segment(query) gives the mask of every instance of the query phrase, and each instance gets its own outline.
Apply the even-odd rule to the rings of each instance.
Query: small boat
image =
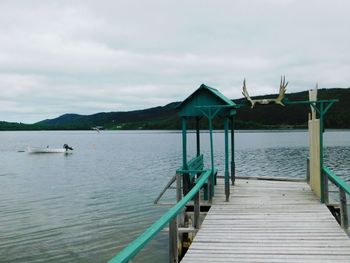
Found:
[[[65,145],[64,143],[63,148],[49,148],[49,146],[45,147],[47,148],[32,147],[28,146],[28,153],[68,153],[74,149],[66,144]]]
[[[98,132],[99,133],[100,133],[100,129],[97,127],[92,127],[92,130],[94,130]]]

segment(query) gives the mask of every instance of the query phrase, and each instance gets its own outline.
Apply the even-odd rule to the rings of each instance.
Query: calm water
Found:
[[[100,132],[83,132],[0,132],[0,262],[105,262],[158,218],[167,208],[154,206],[152,201],[181,164],[181,134],[174,132]],[[241,132],[236,134],[236,155],[237,175],[305,177],[306,172],[307,143],[308,137],[306,132]],[[346,180],[350,180],[350,131],[325,132],[325,163]],[[161,234],[136,258],[135,262],[167,262],[167,234]],[[70,155],[54,154],[31,154],[17,151],[26,149],[26,145],[60,147],[65,143],[74,146],[74,153]],[[222,133],[215,133],[214,138],[216,163],[222,175],[224,138]],[[203,133],[201,142],[206,161],[209,162],[209,146],[208,133]],[[195,134],[190,134],[188,138],[189,144],[189,157],[193,157],[194,151]]]

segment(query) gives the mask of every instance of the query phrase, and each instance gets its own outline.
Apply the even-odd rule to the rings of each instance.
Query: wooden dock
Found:
[[[138,237],[111,259],[109,263],[128,263],[163,229],[168,226],[169,238],[169,263],[186,262],[240,262],[271,263],[350,262],[350,240],[343,229],[349,230],[349,220],[346,197],[350,195],[350,185],[324,165],[323,143],[324,123],[324,116],[337,99],[317,100],[317,89],[309,91],[309,101],[292,101],[284,98],[287,84],[281,77],[280,88],[280,95],[275,99],[252,100],[247,93],[244,80],[243,92],[248,99],[237,104],[217,90],[203,84],[176,107],[181,120],[182,132],[182,164],[157,198],[154,203],[158,203],[164,193],[176,182],[176,203]],[[305,176],[314,192],[311,191],[308,184],[302,181],[274,179],[255,180],[246,178],[237,178],[235,186],[230,186],[230,179],[234,182],[236,174],[235,149],[235,138],[234,131],[236,114],[242,107],[253,106],[257,103],[266,104],[266,101],[284,105],[302,105],[310,106],[311,112],[309,116],[309,155],[306,160],[307,171]],[[222,169],[225,180],[218,180],[218,185],[214,187],[218,167],[216,167],[213,134],[213,121],[218,115],[223,122],[224,132],[224,161]],[[208,123],[210,147],[210,161],[205,164],[201,150],[200,121],[204,118]],[[196,155],[188,161],[187,141],[188,125],[191,121],[196,126]],[[329,181],[339,190],[339,202],[329,204]],[[329,205],[341,223],[341,227],[328,209],[325,204]],[[201,216],[210,206],[210,209],[201,226],[200,222]],[[203,193],[203,200],[199,197]]]
[[[320,202],[310,189],[307,183],[303,182],[237,179],[235,185],[230,187],[231,194],[229,202],[225,202],[224,183],[222,179],[218,179],[218,183],[212,205],[187,253],[181,262],[185,263],[206,262],[235,262],[296,263],[327,262],[332,263],[339,262],[350,263],[350,239],[337,222],[326,206]]]

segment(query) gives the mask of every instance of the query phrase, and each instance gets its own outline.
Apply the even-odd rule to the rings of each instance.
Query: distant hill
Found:
[[[298,104],[300,105],[289,105],[285,107],[280,107],[277,105],[265,105],[251,109],[248,107],[243,108],[237,112],[237,121],[241,128],[250,128],[250,122],[252,122],[253,129],[255,124],[262,125],[262,126],[276,128],[301,127],[299,128],[307,127],[308,115],[310,107],[309,105]],[[325,128],[350,128],[350,88],[345,89],[335,88],[333,89],[318,89],[318,99],[339,99],[339,101],[332,106],[325,116]],[[285,96],[291,101],[295,101],[308,100],[308,91],[288,94]],[[276,95],[262,96],[265,98],[272,98]],[[243,101],[243,99],[235,100],[235,102],[239,103]],[[255,97],[259,99],[263,97]]]
[[[174,102],[166,105],[162,107],[160,106],[152,108],[141,110],[130,111],[126,112],[110,112],[98,113],[90,115],[66,114],[54,119],[50,119],[38,122],[36,125],[40,125],[57,129],[90,129],[95,126],[102,126],[108,129],[123,129],[127,125],[129,128],[129,123],[133,123],[131,129],[135,129],[142,128],[136,124],[139,123],[157,121],[163,122],[166,119],[170,117],[171,118],[176,116],[176,112],[175,108],[178,102]]]
[[[11,122],[0,121],[0,131],[12,131],[29,130],[35,130],[46,129],[46,127],[41,127],[40,125],[32,124],[25,124],[21,123]]]
[[[108,129],[180,129],[181,127],[180,121],[177,115],[176,107],[180,102],[174,102],[166,105],[142,110],[123,112],[106,112],[89,115],[69,114],[65,114],[57,118],[44,120],[34,124],[25,124],[0,122],[0,130],[85,130],[90,129],[95,126],[102,126]],[[241,129],[265,129],[288,128],[306,128],[309,109],[309,105],[289,105],[285,107],[277,105],[257,105],[252,109],[245,107],[237,111],[236,128]],[[319,89],[318,96],[319,99],[338,99],[341,101],[334,104],[327,114],[325,120],[325,124],[326,128],[350,128],[350,88],[344,89],[335,88],[333,89]],[[287,94],[287,98],[291,101],[308,100],[308,91],[293,93]],[[214,121],[214,128],[222,128],[222,121],[218,119]],[[254,97],[253,99],[266,98],[273,98],[278,95],[269,95],[265,96]],[[202,128],[207,128],[207,122],[204,118],[201,122]],[[246,100],[242,98],[233,101],[240,104]],[[194,128],[194,122],[189,122],[189,128]]]

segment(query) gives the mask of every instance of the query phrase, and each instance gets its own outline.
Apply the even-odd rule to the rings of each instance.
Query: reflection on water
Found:
[[[153,206],[153,200],[181,164],[181,135],[177,132],[106,132],[99,133],[92,132],[0,132],[0,161],[1,165],[0,180],[0,262],[105,262],[158,218],[169,208]],[[240,132],[235,135],[236,148],[235,155],[237,175],[252,176],[305,177],[308,152],[307,144],[308,136],[306,132]],[[346,180],[350,181],[350,131],[338,131],[325,133],[325,164]],[[160,234],[137,257],[135,262],[167,262],[167,234]],[[65,142],[75,148],[73,155],[49,154],[36,155],[19,152],[29,146],[62,146]],[[222,133],[214,133],[215,163],[222,175],[224,163],[224,137]],[[201,136],[201,144],[207,166],[209,162],[209,134],[204,132]],[[191,133],[188,137],[189,147],[189,158],[193,157],[195,152],[195,134]]]

